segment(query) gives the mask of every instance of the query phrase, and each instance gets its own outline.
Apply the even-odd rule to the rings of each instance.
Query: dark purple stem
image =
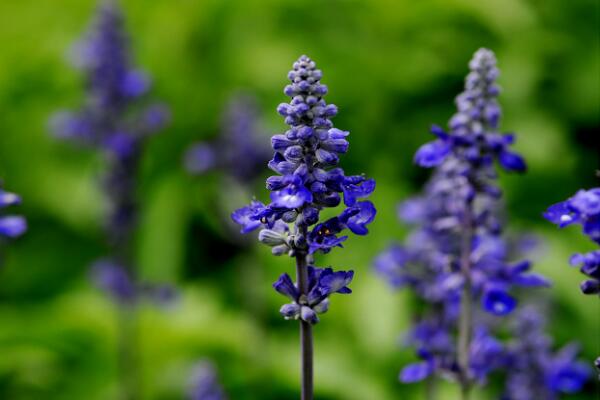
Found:
[[[300,320],[300,333],[301,355],[301,400],[313,400],[313,343],[312,328],[311,324],[303,320]],[[305,297],[308,293],[308,280],[307,257],[306,253],[299,251],[296,255],[296,268],[298,285],[301,297]]]

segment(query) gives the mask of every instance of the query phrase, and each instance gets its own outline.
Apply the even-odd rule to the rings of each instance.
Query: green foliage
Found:
[[[412,164],[412,153],[428,138],[428,124],[445,122],[453,112],[452,99],[460,89],[470,55],[482,45],[496,50],[502,72],[504,128],[519,133],[517,148],[531,163],[527,176],[502,176],[513,228],[537,233],[547,240],[536,266],[556,282],[548,296],[556,306],[551,327],[559,345],[577,336],[588,360],[599,354],[597,301],[578,295],[579,274],[566,266],[569,253],[591,247],[575,230],[558,232],[539,216],[547,205],[567,197],[579,187],[594,185],[594,170],[599,164],[593,136],[600,123],[600,43],[596,1],[455,0],[435,1],[381,0],[277,1],[273,0],[123,0],[138,64],[154,77],[154,94],[172,107],[173,124],[150,143],[143,165],[139,195],[143,205],[136,251],[140,273],[145,279],[177,282],[183,289],[178,303],[164,310],[145,304],[140,308],[138,344],[144,399],[181,399],[190,367],[200,358],[213,358],[232,400],[281,400],[298,398],[297,324],[280,320],[277,310],[283,300],[269,287],[279,274],[292,268],[288,259],[274,259],[266,249],[245,245],[221,223],[228,210],[245,203],[250,195],[241,193],[224,200],[219,193],[224,182],[216,175],[192,179],[182,171],[181,154],[191,141],[216,137],[222,105],[236,88],[257,93],[269,133],[285,129],[275,112],[291,62],[305,52],[324,70],[323,82],[331,88],[329,99],[341,109],[335,125],[351,131],[351,150],[342,162],[349,173],[367,172],[379,182],[373,201],[380,211],[368,237],[349,239],[346,249],[320,258],[322,263],[355,268],[354,295],[335,300],[330,311],[316,328],[316,397],[322,400],[423,399],[423,387],[400,385],[396,372],[414,356],[398,346],[398,336],[411,320],[409,295],[393,292],[372,274],[370,261],[392,238],[403,238],[404,230],[395,220],[395,203],[418,190],[426,175]],[[49,137],[46,120],[55,110],[76,105],[82,94],[81,76],[64,61],[64,54],[85,28],[95,8],[92,1],[69,0],[37,1],[0,1],[0,174],[9,189],[22,194],[31,231],[2,252],[6,262],[0,274],[0,399],[113,399],[118,389],[116,361],[117,315],[114,305],[88,283],[88,264],[106,251],[101,231],[103,201],[96,184],[102,160]],[[440,399],[456,399],[455,387],[443,384]],[[592,388],[578,398],[592,399]],[[266,195],[259,181],[255,192]],[[477,398],[493,398],[483,392]]]

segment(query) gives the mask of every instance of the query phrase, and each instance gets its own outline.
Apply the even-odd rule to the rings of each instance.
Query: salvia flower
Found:
[[[124,28],[124,20],[121,12],[115,1],[105,0],[100,4],[95,22],[83,40],[76,44],[73,52],[74,64],[86,74],[87,97],[84,105],[76,112],[66,111],[58,114],[52,121],[55,134],[60,137],[76,140],[81,143],[95,146],[120,155],[125,155],[133,151],[141,139],[163,127],[167,117],[166,111],[161,104],[142,104],[141,99],[150,91],[151,83],[149,77],[143,72],[132,67],[129,50],[129,41]],[[130,112],[132,108],[136,109],[135,113]]]
[[[589,190],[580,190],[573,196],[565,201],[550,206],[544,215],[548,220],[562,228],[572,224],[578,224],[582,225],[584,233],[595,242],[600,244],[600,188],[594,188]]]
[[[222,120],[220,134],[214,142],[202,142],[192,145],[185,154],[184,163],[187,170],[193,174],[201,174],[215,169],[220,170],[241,183],[247,183],[260,175],[263,171],[264,166],[269,158],[269,151],[268,144],[261,140],[260,129],[258,121],[258,108],[255,100],[252,96],[239,94],[232,97],[226,107]]]
[[[580,224],[583,229],[583,233],[596,243],[600,245],[600,188],[593,188],[588,190],[579,190],[575,195],[564,201],[550,206],[545,213],[544,217],[561,228],[573,224]],[[580,288],[582,293],[588,295],[600,295],[600,249],[582,254],[577,253],[572,256],[570,260],[571,265],[580,267],[580,270],[588,279],[581,283]],[[595,363],[596,367],[600,372],[600,356]]]
[[[74,64],[84,72],[86,83],[86,99],[78,110],[58,113],[51,121],[53,130],[57,136],[100,151],[106,158],[107,168],[102,177],[102,184],[108,205],[108,216],[105,228],[107,237],[114,253],[110,260],[101,260],[95,264],[92,275],[99,286],[110,293],[119,301],[131,301],[139,292],[136,287],[129,258],[131,237],[137,224],[138,205],[136,199],[137,178],[140,160],[146,139],[165,125],[168,115],[165,107],[157,103],[147,102],[145,98],[151,86],[149,76],[132,66],[129,48],[129,40],[125,31],[123,16],[115,1],[105,0],[100,3],[95,21],[87,34],[74,48],[73,54]]]
[[[0,237],[13,239],[22,235],[27,231],[27,223],[24,217],[16,215],[9,214],[7,215],[0,215]],[[6,208],[21,204],[21,200],[20,196],[10,192],[5,191],[0,187],[0,209]]]
[[[163,105],[156,103],[147,103],[144,98],[151,86],[149,77],[143,72],[132,67],[129,52],[129,40],[124,29],[124,20],[120,10],[114,1],[106,0],[100,4],[95,22],[83,40],[75,46],[73,57],[76,65],[85,73],[87,94],[84,104],[76,111],[62,111],[52,118],[51,127],[56,136],[74,141],[79,144],[101,150],[107,157],[109,168],[103,179],[103,183],[110,207],[110,216],[107,227],[114,242],[125,241],[136,222],[136,206],[134,196],[135,181],[141,153],[146,139],[164,126],[168,118],[168,112]]]
[[[544,215],[545,218],[562,228],[572,224],[581,224],[584,234],[596,243],[600,245],[600,188],[594,188],[589,190],[580,190],[572,197],[562,202],[550,206]],[[581,284],[581,291],[585,294],[600,294],[600,249],[586,254],[574,254],[570,260],[571,265],[580,267],[580,271],[589,278]]]
[[[509,171],[525,171],[525,161],[510,149],[515,136],[498,131],[501,112],[496,99],[500,91],[495,81],[498,75],[495,56],[490,50],[479,49],[469,64],[471,71],[465,80],[465,91],[456,98],[457,112],[450,120],[448,132],[436,125],[431,130],[437,139],[422,146],[415,155],[415,162],[421,166],[435,169],[421,196],[405,201],[398,209],[399,219],[414,227],[403,245],[395,244],[374,260],[375,271],[397,288],[410,288],[427,306],[408,342],[414,348],[422,361],[402,371],[401,380],[408,382],[420,380],[434,373],[452,377],[466,387],[472,382],[484,383],[488,373],[502,366],[496,362],[503,349],[501,344],[494,336],[493,328],[488,322],[491,316],[504,316],[510,314],[518,304],[511,290],[516,287],[537,287],[550,285],[545,278],[530,271],[530,262],[512,262],[506,241],[502,236],[501,206],[499,199],[502,193],[496,182],[497,175],[496,164]],[[472,310],[471,304],[478,305],[478,309]]]
[[[99,261],[92,268],[92,277],[101,288],[107,291],[117,303],[121,317],[119,327],[119,346],[120,368],[123,398],[139,398],[138,387],[135,383],[136,359],[132,354],[135,344],[136,302],[140,294],[147,292],[146,287],[139,284],[135,272],[132,243],[134,232],[137,227],[138,207],[136,195],[140,162],[147,139],[165,125],[168,115],[164,106],[146,101],[150,85],[149,77],[143,72],[133,67],[130,57],[129,40],[125,31],[123,15],[114,0],[101,0],[95,21],[84,39],[77,44],[73,53],[75,64],[84,74],[86,86],[85,102],[76,110],[60,112],[51,120],[51,127],[56,136],[95,150],[103,156],[107,165],[101,179],[108,214],[105,221],[105,234],[110,250],[110,257]],[[164,291],[159,288],[153,288],[148,291],[154,296],[163,297]]]
[[[558,351],[554,351],[552,340],[545,332],[546,321],[540,312],[534,306],[528,306],[517,312],[512,324],[512,334],[514,338],[508,345],[505,357],[507,375],[505,393],[502,400],[535,400],[539,399],[556,400],[560,398],[561,394],[572,394],[581,390],[590,377],[590,368],[582,362],[577,361],[578,346],[573,343],[567,345]]]
[[[256,201],[232,213],[232,219],[242,227],[242,233],[247,233],[260,228],[259,241],[271,247],[274,255],[288,254],[293,257],[320,252],[325,254],[335,247],[340,247],[347,238],[346,230],[358,235],[368,234],[368,226],[374,219],[376,211],[372,203],[365,200],[375,189],[375,181],[361,175],[349,176],[338,166],[340,155],[347,152],[349,144],[347,138],[350,133],[335,128],[330,119],[337,114],[337,107],[326,103],[324,97],[328,88],[320,82],[323,73],[309,57],[301,56],[287,76],[291,82],[283,91],[291,98],[291,102],[280,104],[277,109],[290,127],[285,133],[274,135],[270,141],[275,154],[267,166],[277,174],[268,178],[266,184],[270,194],[270,203],[266,204]],[[327,310],[327,296],[334,292],[350,293],[346,285],[351,281],[353,273],[309,266],[310,282],[309,291],[301,293],[288,275],[284,274],[274,285],[277,291],[289,297],[294,302],[281,308],[285,318],[298,318],[315,324],[318,320],[316,314]],[[339,215],[323,221],[320,214],[323,209],[336,207],[343,203],[345,207]]]

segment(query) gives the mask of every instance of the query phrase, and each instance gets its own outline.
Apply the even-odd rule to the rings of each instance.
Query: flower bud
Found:
[[[267,245],[272,247],[280,245],[285,243],[285,237],[281,234],[273,230],[269,229],[264,229],[259,232],[258,238],[260,242]]]
[[[283,245],[279,245],[272,248],[272,254],[276,256],[280,256],[287,253],[290,249],[289,248],[286,244],[281,244]]]
[[[292,303],[288,303],[290,304],[285,304],[280,308],[280,312],[284,317],[286,319],[298,319],[300,315],[300,307],[298,304]]]
[[[301,319],[313,325],[319,322],[319,319],[315,311],[313,311],[310,307],[306,306],[302,306],[301,309],[300,313]]]
[[[329,307],[330,302],[329,299],[326,298],[318,304],[314,306],[313,305],[313,309],[316,313],[320,313],[319,314],[327,312]]]

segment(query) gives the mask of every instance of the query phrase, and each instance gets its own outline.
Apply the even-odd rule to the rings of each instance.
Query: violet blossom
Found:
[[[580,190],[572,197],[562,202],[550,206],[544,215],[546,219],[562,228],[572,224],[581,224],[583,233],[596,243],[600,245],[600,188],[594,188],[589,190]],[[581,284],[581,290],[584,294],[595,295],[600,295],[600,250],[595,250],[590,252],[581,254],[577,253],[572,256],[570,260],[571,265],[580,267],[580,271],[589,278]]]
[[[116,2],[111,0],[100,1],[95,21],[83,39],[77,43],[73,51],[74,65],[84,72],[86,83],[86,98],[77,111],[60,111],[51,120],[52,131],[59,138],[74,142],[79,145],[100,151],[105,158],[106,170],[101,178],[108,210],[107,221],[105,225],[106,235],[113,252],[110,258],[101,260],[93,269],[92,277],[118,301],[130,301],[133,296],[126,287],[137,287],[130,254],[130,243],[137,224],[138,205],[136,197],[137,179],[141,155],[148,138],[165,126],[168,118],[166,107],[159,103],[149,102],[146,98],[151,86],[150,78],[146,73],[132,66],[128,37],[125,31],[123,15]]]
[[[588,190],[579,190],[575,195],[564,201],[555,204],[549,207],[543,216],[547,219],[562,228],[572,224],[578,224],[582,226],[582,230],[584,234],[597,244],[600,245],[600,188],[593,188]],[[577,253],[573,254],[570,260],[570,264],[579,268],[581,273],[588,278],[580,284],[580,289],[583,294],[600,296],[600,250],[595,250],[585,253]],[[600,357],[598,357],[595,362],[596,367],[600,372]]]
[[[456,98],[457,112],[449,121],[449,131],[435,125],[430,129],[437,139],[424,145],[416,152],[415,161],[420,167],[435,168],[422,196],[405,201],[399,208],[399,218],[414,227],[403,245],[395,244],[375,259],[375,270],[397,288],[410,288],[426,307],[417,324],[408,336],[407,344],[414,347],[421,361],[405,368],[399,378],[405,382],[419,381],[435,374],[454,379],[461,384],[464,399],[468,398],[471,383],[485,383],[487,376],[492,370],[503,367],[499,361],[503,347],[486,320],[507,315],[515,309],[517,301],[512,292],[515,287],[545,287],[550,283],[542,276],[531,272],[529,261],[513,261],[509,256],[502,232],[499,197],[503,193],[496,183],[497,176],[496,163],[508,171],[523,172],[526,168],[524,160],[510,149],[515,139],[514,134],[504,134],[499,131],[501,111],[496,99],[500,91],[496,81],[499,73],[494,54],[488,49],[479,49],[469,64],[470,71],[465,81],[465,90]]]
[[[376,211],[371,201],[358,201],[370,195],[374,189],[375,181],[361,176],[346,176],[343,170],[337,166],[340,155],[348,150],[348,133],[333,127],[330,118],[337,114],[337,107],[326,104],[323,98],[327,91],[326,86],[320,83],[322,73],[308,57],[302,56],[294,65],[288,76],[292,83],[283,91],[292,98],[291,104],[284,103],[278,107],[278,111],[285,119],[290,128],[284,134],[274,135],[271,141],[275,154],[268,166],[278,174],[267,178],[267,187],[271,192],[271,203],[266,205],[257,201],[232,213],[232,219],[242,227],[242,233],[248,233],[261,227],[258,240],[271,247],[275,255],[287,254],[294,257],[298,254],[328,253],[333,247],[341,247],[347,236],[340,235],[346,229],[358,235],[364,235],[368,232],[367,225],[373,221]],[[342,196],[345,208],[339,215],[324,221],[320,221],[320,212],[325,208],[336,207],[342,203]]]
[[[545,333],[546,321],[540,311],[533,306],[527,306],[515,314],[512,326],[512,339],[507,346],[506,356],[506,387],[502,400],[558,400],[562,394],[571,394],[579,392],[590,377],[590,368],[585,364],[577,360],[578,346],[574,343],[568,344],[557,351],[553,351],[553,340]]]
[[[330,120],[338,113],[337,106],[325,102],[324,98],[328,88],[321,83],[322,73],[311,58],[300,56],[287,76],[291,83],[285,87],[284,93],[291,98],[291,102],[279,104],[277,110],[289,127],[286,133],[274,135],[270,141],[275,154],[267,166],[277,174],[267,178],[266,186],[270,193],[270,203],[266,204],[256,201],[232,213],[232,219],[242,227],[242,234],[260,229],[259,240],[272,248],[273,255],[288,255],[296,259],[296,284],[289,275],[284,273],[274,285],[276,290],[289,298],[293,302],[283,306],[280,311],[286,319],[296,319],[300,321],[302,351],[302,400],[313,399],[312,325],[319,321],[317,315],[328,310],[328,297],[334,293],[346,294],[351,292],[348,286],[353,277],[353,271],[334,271],[330,268],[319,268],[314,265],[313,257],[317,253],[327,253],[336,247],[342,247],[349,231],[357,235],[368,234],[368,226],[374,219],[376,211],[372,203],[365,200],[375,189],[375,181],[360,175],[347,175],[338,165],[340,155],[348,151],[349,143],[347,139],[349,132],[335,128]],[[343,203],[343,210],[336,216],[322,221],[321,210],[337,207]]]

